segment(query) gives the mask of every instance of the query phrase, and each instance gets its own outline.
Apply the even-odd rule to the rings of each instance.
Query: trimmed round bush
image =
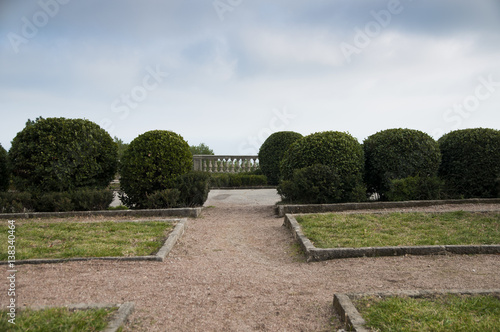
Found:
[[[380,194],[382,198],[386,198],[386,194],[391,189],[391,180],[402,179],[418,176],[427,177],[436,177],[441,160],[441,155],[438,143],[432,137],[425,133],[417,130],[407,129],[388,129],[377,133],[368,137],[364,142],[363,146],[366,160],[365,169],[365,180],[369,193],[376,193]]]
[[[173,188],[175,187],[175,179],[179,176],[187,173],[192,170],[192,155],[188,143],[179,135],[173,132],[164,130],[153,130],[140,135],[131,142],[128,148],[125,152],[121,161],[120,171],[121,177],[120,181],[121,189],[125,192],[121,196],[122,202],[129,207],[134,208],[142,208],[146,207],[147,198],[155,192]]]
[[[13,141],[9,154],[15,188],[20,191],[53,192],[71,191],[81,188],[92,188],[101,189],[106,188],[114,177],[117,170],[117,145],[106,131],[96,124],[88,120],[82,119],[50,118],[39,118],[35,121],[28,121],[25,128],[17,134]]]
[[[364,162],[363,149],[360,143],[348,133],[333,131],[326,131],[309,135],[298,140],[292,144],[283,157],[280,167],[282,176],[284,180],[293,180],[294,171],[319,164],[324,165],[329,167],[338,174],[339,180],[337,185],[342,193],[339,201],[359,201],[365,199],[365,191],[363,181]]]
[[[1,144],[0,145],[0,192],[3,191],[7,191],[9,186],[10,174],[8,166],[7,155],[7,151],[3,148]]]
[[[259,158],[259,166],[263,173],[267,178],[268,183],[271,185],[278,185],[281,176],[280,169],[280,162],[283,156],[292,143],[303,137],[301,134],[290,131],[282,131],[271,134],[262,145],[259,150],[258,156]]]
[[[442,162],[439,171],[439,175],[445,182],[446,191],[449,196],[459,198],[489,198],[500,197],[499,189],[500,173],[500,131],[494,129],[476,128],[453,131],[445,135],[438,140],[442,155]]]

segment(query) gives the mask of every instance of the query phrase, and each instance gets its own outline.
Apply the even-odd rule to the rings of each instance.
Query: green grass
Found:
[[[439,245],[473,245],[500,244],[500,213],[496,212],[486,213],[475,213],[459,211],[446,213],[401,213],[379,214],[317,214],[300,216],[296,218],[302,228],[304,233],[316,247],[321,248],[354,247],[352,248],[369,247],[400,246]]]
[[[370,297],[362,298],[353,302],[370,328],[374,331],[389,331],[408,332],[413,331],[417,332],[428,331],[439,332],[444,331],[491,332],[500,331],[500,301],[499,297],[489,296],[444,295],[431,298],[387,297],[388,298]]]
[[[155,254],[161,247],[173,227],[172,223],[155,221],[141,222],[92,222],[88,223],[74,222],[38,222],[31,221],[23,223],[16,223],[15,233],[16,239],[15,245],[16,253],[16,260],[42,258],[46,259],[84,257],[105,257],[142,256]],[[0,226],[0,241],[0,247],[6,249],[8,245],[8,231],[7,224],[5,223]],[[7,250],[1,250],[0,255],[0,260],[7,260]]]
[[[110,315],[115,312],[118,308],[102,309],[76,310],[73,311],[66,308],[53,308],[42,310],[24,310],[16,312],[15,325],[8,322],[9,318],[5,310],[1,311],[0,324],[0,331],[28,331],[32,332],[39,331],[49,332],[84,331],[101,331],[106,328]]]

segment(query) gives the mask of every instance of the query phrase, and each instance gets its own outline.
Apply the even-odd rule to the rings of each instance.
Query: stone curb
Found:
[[[165,241],[163,245],[155,255],[147,256],[116,257],[80,257],[64,259],[32,259],[20,260],[14,261],[15,265],[28,264],[49,264],[70,262],[98,260],[111,261],[154,261],[163,262],[166,257],[170,252],[175,244],[182,235],[187,227],[187,219],[180,219]],[[0,265],[7,265],[9,261],[0,261]],[[173,220],[160,220],[163,221],[176,221],[175,219]],[[133,221],[136,222],[144,222],[144,220],[140,221]]]
[[[348,331],[363,332],[369,332],[370,330],[365,327],[366,322],[361,315],[352,302],[351,299],[356,299],[368,296],[388,297],[395,296],[402,296],[416,298],[432,297],[438,295],[454,294],[465,295],[479,295],[500,294],[500,289],[493,289],[489,290],[441,290],[439,291],[431,290],[388,292],[377,292],[338,294],[334,294],[333,302],[333,306]]]
[[[132,302],[126,302],[121,304],[109,304],[105,303],[91,304],[86,304],[84,303],[67,305],[57,306],[58,305],[50,306],[35,306],[28,308],[34,310],[40,310],[63,307],[72,310],[104,309],[109,308],[118,307],[118,310],[112,315],[107,327],[102,332],[115,332],[122,326],[127,322],[129,316],[134,310],[135,304]],[[27,309],[27,307],[21,307],[17,309],[23,310]]]
[[[500,204],[500,198],[494,198],[490,199],[471,199],[449,200],[432,200],[412,201],[390,202],[372,202],[350,203],[326,204],[294,205],[276,205],[276,213],[279,217],[283,217],[287,214],[310,213],[335,212],[350,210],[355,210],[368,209],[370,210],[396,208],[421,207],[454,204]]]
[[[39,212],[17,213],[0,213],[0,219],[17,219],[24,218],[28,219],[30,218],[57,217],[64,218],[69,217],[92,216],[118,217],[133,216],[164,216],[173,217],[196,218],[201,214],[202,208],[199,207],[195,208],[183,208],[161,209],[126,210],[112,210],[90,211],[53,212]]]
[[[291,230],[294,237],[299,243],[306,256],[306,262],[314,262],[335,259],[347,258],[366,257],[393,256],[410,255],[428,255],[445,254],[449,253],[454,254],[500,254],[500,245],[444,245],[422,246],[400,246],[378,247],[348,248],[327,248],[329,249],[316,248],[304,234],[300,225],[297,221],[294,216],[286,213],[283,225]]]

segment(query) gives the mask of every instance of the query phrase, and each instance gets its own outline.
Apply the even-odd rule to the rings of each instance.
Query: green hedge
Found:
[[[431,137],[425,133],[417,130],[407,129],[388,129],[377,133],[368,137],[364,142],[363,146],[365,154],[365,180],[369,193],[378,193],[384,200],[391,187],[391,180],[420,176],[424,177],[436,177],[441,160],[441,155],[438,143]]]
[[[255,187],[264,186],[268,185],[266,175],[255,175],[254,172],[250,173],[251,172],[245,173],[210,173],[210,186],[213,187],[223,188],[226,187]]]
[[[347,133],[329,131],[325,132],[315,133],[298,140],[292,144],[283,157],[281,164],[281,172],[285,181],[294,181],[294,171],[319,164],[327,166],[339,176],[338,188],[342,193],[341,201],[354,201],[365,200],[366,191],[363,182],[364,159],[362,145],[353,137]]]
[[[40,193],[18,192],[10,192],[0,193],[0,213],[20,213],[33,211],[38,212],[56,212],[79,211],[86,211],[107,210],[113,199],[113,191],[106,189],[92,189],[86,188],[70,192],[50,192]]]
[[[499,187],[500,169],[500,131],[494,129],[476,128],[453,131],[445,135],[438,140],[442,155],[442,162],[439,171],[439,176],[445,181],[446,191],[450,197],[459,198],[489,198],[500,197]]]
[[[443,199],[443,192],[444,182],[437,176],[428,177],[418,176],[410,177],[402,179],[395,179],[391,181],[390,188],[387,194],[387,199],[391,201],[427,200],[436,200]]]
[[[49,118],[45,119],[40,118],[35,121],[28,121],[25,128],[17,134],[13,141],[9,154],[9,159],[11,163],[14,184],[18,191],[46,192],[70,191],[85,187],[98,188],[106,188],[115,175],[117,168],[117,146],[107,132],[91,121],[82,119]]]
[[[7,152],[2,146],[0,143],[0,192],[8,190],[10,181],[10,173],[8,165]]]
[[[124,204],[131,208],[141,208],[147,200],[148,196],[158,191],[170,189],[174,186],[174,180],[179,176],[187,173],[192,170],[192,155],[188,143],[179,135],[171,131],[159,130],[153,130],[140,135],[131,142],[125,152],[121,161],[120,171],[121,177],[120,181],[121,189],[124,193],[121,197]]]
[[[290,131],[283,131],[271,134],[262,145],[259,150],[258,156],[259,160],[259,165],[262,172],[267,178],[268,183],[271,185],[277,185],[281,177],[280,166],[281,159],[292,143],[303,137],[301,134]]]

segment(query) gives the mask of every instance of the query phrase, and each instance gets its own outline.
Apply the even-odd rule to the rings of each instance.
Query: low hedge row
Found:
[[[254,187],[265,186],[268,184],[266,175],[258,175],[251,173],[210,173],[210,186],[213,187],[223,188],[226,187]]]
[[[41,193],[19,192],[4,192],[0,193],[0,213],[44,212],[88,211],[103,210],[108,208],[113,199],[113,191],[106,189],[82,189],[69,192],[51,192]]]

